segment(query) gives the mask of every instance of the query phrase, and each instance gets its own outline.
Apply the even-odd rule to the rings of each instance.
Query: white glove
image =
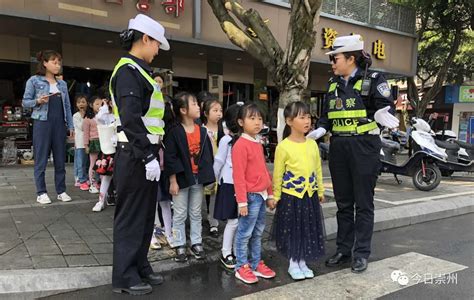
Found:
[[[380,109],[375,112],[374,117],[375,121],[381,125],[390,129],[395,128],[399,126],[399,120],[389,112],[390,106],[387,106],[381,109]]]
[[[317,140],[326,134],[326,129],[320,127],[310,132],[307,136],[307,137],[312,139]]]
[[[160,177],[161,171],[160,165],[156,158],[145,165],[146,173],[146,179],[150,181],[159,181]]]

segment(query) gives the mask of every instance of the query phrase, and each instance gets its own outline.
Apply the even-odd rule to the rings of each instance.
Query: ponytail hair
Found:
[[[144,34],[143,33],[136,30],[128,29],[124,30],[120,33],[120,43],[122,48],[127,51],[130,51],[134,43],[142,39]]]
[[[287,119],[288,119],[292,120],[300,115],[305,115],[310,114],[310,110],[308,105],[303,102],[299,101],[294,102],[290,103],[285,107],[283,114],[284,114],[285,123]],[[287,124],[286,124],[285,125],[282,138],[283,139],[287,138],[291,133],[291,127]]]

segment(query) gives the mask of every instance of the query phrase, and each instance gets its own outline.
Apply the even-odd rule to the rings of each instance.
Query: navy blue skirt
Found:
[[[318,259],[325,255],[325,250],[322,214],[322,210],[316,193],[311,197],[306,193],[302,199],[283,193],[278,203],[275,216],[276,221],[273,232],[277,248],[280,253],[290,259],[298,261],[302,259],[306,261],[313,261]]]
[[[218,187],[216,196],[214,214],[214,218],[218,220],[225,221],[229,219],[234,219],[238,217],[238,207],[235,196],[234,184],[221,183]]]

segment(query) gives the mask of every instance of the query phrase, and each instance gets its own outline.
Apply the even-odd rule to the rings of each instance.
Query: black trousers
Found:
[[[337,243],[337,252],[356,257],[368,258],[371,252],[371,241],[373,232],[374,220],[374,191],[379,172],[381,165],[379,158],[381,144],[379,136],[373,135],[363,135],[346,137],[336,136],[332,136],[330,145],[329,164],[335,197],[338,209],[337,214],[337,221],[338,227],[336,245]]]
[[[114,223],[114,230],[113,235],[114,239],[113,250],[113,268],[112,283],[113,287],[128,287],[133,286],[142,282],[141,278],[154,272],[153,271],[147,257],[151,239],[153,233],[156,208],[158,182],[146,180],[145,169],[144,163],[140,160],[135,158],[131,148],[128,143],[119,143],[115,157],[114,176],[117,194]]]

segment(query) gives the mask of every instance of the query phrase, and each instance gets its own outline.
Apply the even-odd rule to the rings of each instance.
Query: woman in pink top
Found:
[[[94,167],[100,151],[100,145],[98,131],[96,122],[95,117],[98,112],[100,108],[102,103],[102,99],[97,96],[93,96],[88,100],[88,105],[85,116],[84,115],[83,128],[84,144],[86,153],[89,154],[90,163],[89,168],[89,175],[90,183],[89,192],[95,194],[99,193],[99,186],[95,179],[93,167]]]
[[[241,106],[237,118],[241,135],[233,145],[232,151],[233,180],[239,211],[239,218],[235,244],[237,263],[235,277],[250,285],[259,281],[257,277],[272,278],[276,276],[275,272],[265,265],[261,258],[261,240],[265,225],[265,203],[273,209],[275,205],[273,197],[271,177],[266,167],[262,146],[255,136],[261,131],[263,124],[262,113],[254,103]]]

